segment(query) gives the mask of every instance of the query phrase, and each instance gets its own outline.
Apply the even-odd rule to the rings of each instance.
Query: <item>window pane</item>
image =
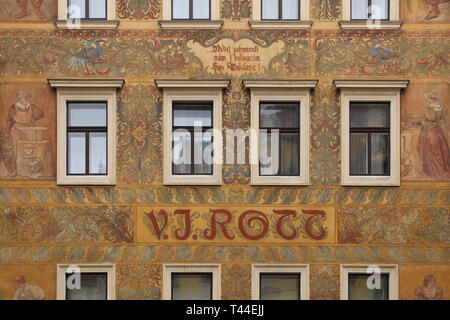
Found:
[[[194,172],[197,174],[212,174],[212,157],[210,157],[211,153],[210,151],[212,147],[212,136],[211,132],[194,132]],[[207,153],[204,149],[208,149]]]
[[[82,19],[86,18],[85,13],[86,9],[85,4],[85,0],[69,0],[68,3],[68,8],[67,13],[69,18],[76,19],[74,18]]]
[[[278,0],[262,0],[262,19],[279,19],[279,11],[278,7],[279,3]]]
[[[389,133],[371,133],[371,174],[389,175]]]
[[[372,275],[368,274],[361,274],[363,275],[355,274],[349,274],[348,278],[349,282],[348,289],[349,287],[349,300],[388,300],[388,282],[389,278],[388,274],[380,274],[380,286],[377,290],[376,286],[376,282],[372,282],[371,278],[370,284],[376,287],[373,289],[369,289],[367,282],[368,278]]]
[[[90,133],[89,136],[90,140],[89,141],[89,174],[106,174],[107,172],[106,168],[107,168],[106,158],[107,150],[107,136],[106,132],[101,132],[97,133]]]
[[[299,103],[260,103],[260,128],[299,128]]]
[[[368,166],[367,162],[368,156],[368,137],[366,133],[351,133],[350,138],[350,174],[355,175],[368,174]]]
[[[210,0],[193,0],[193,19],[209,19],[210,11]]]
[[[173,126],[192,127],[195,125],[205,127],[212,127],[212,106],[210,105],[189,106],[179,105],[173,105]]]
[[[212,274],[194,274],[172,273],[172,300],[212,300]]]
[[[367,19],[368,17],[367,11],[368,5],[368,0],[351,0],[351,18],[354,19]]]
[[[300,274],[285,274],[281,275],[265,274],[260,274],[260,300],[300,300]]]
[[[389,7],[388,9],[389,4],[389,0],[372,0],[372,6],[371,10],[372,14],[372,19],[389,19],[388,12],[389,14]]]
[[[282,19],[299,19],[299,0],[282,0]]]
[[[281,168],[281,175],[298,176],[299,174],[299,133],[280,133],[281,148],[280,152],[281,162],[280,160]]]
[[[80,273],[80,288],[69,289],[66,285],[66,300],[107,300],[107,273]],[[66,284],[68,279],[72,274],[66,274]]]
[[[366,127],[389,128],[390,126],[389,120],[390,118],[390,107],[389,103],[351,103],[350,108],[350,120],[352,128],[362,127]]]
[[[260,175],[274,175],[278,174],[279,168],[279,134],[278,130],[274,130],[271,132],[267,132],[267,130],[260,130],[259,143],[259,149]]]
[[[189,0],[173,0],[172,2],[173,6],[172,9],[172,13],[173,19],[189,19]]]
[[[68,103],[68,126],[87,127],[106,127],[107,119],[106,112],[107,114],[107,107],[106,103]]]
[[[106,19],[106,0],[89,0],[89,18]]]
[[[67,153],[68,165],[68,174],[82,174],[86,173],[85,166],[86,168],[86,146],[85,133],[68,133],[67,149],[68,155]]]
[[[185,131],[178,130],[173,132],[173,152],[172,150],[173,158],[173,174],[187,174],[191,173],[191,137],[190,133]]]

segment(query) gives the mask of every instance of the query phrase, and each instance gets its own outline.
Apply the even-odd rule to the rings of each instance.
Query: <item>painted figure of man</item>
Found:
[[[13,278],[14,283],[17,288],[12,300],[45,300],[45,293],[43,289],[36,285],[30,284],[23,275],[18,275]]]
[[[28,101],[32,94],[24,90],[18,90],[16,94],[17,99],[15,103],[11,105],[8,111],[6,130],[0,135],[0,160],[1,164],[8,172],[7,176],[16,176],[16,159],[17,141],[21,139],[24,134],[15,129],[16,126],[31,126],[38,120],[44,117],[44,112]],[[5,175],[0,173],[0,177]]]
[[[27,16],[28,15],[27,10],[28,0],[16,0],[16,1],[19,6],[21,11],[15,17],[19,19]],[[31,0],[32,5],[33,5],[36,16],[40,19],[45,19],[45,15],[40,11],[41,6],[44,1],[45,0]]]
[[[430,20],[434,18],[437,18],[441,12],[440,12],[439,8],[439,4],[447,2],[449,2],[450,0],[424,0],[424,2],[430,5],[431,5],[431,9],[428,14],[425,18],[425,20]]]

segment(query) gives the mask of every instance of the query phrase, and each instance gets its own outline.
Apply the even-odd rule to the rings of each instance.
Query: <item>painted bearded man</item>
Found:
[[[16,15],[16,19],[17,17],[19,19],[27,16],[27,10],[28,0],[16,0],[16,1],[20,8],[21,12]],[[36,16],[40,19],[45,19],[45,15],[40,11],[41,6],[44,1],[45,0],[31,0],[32,5],[33,5]]]

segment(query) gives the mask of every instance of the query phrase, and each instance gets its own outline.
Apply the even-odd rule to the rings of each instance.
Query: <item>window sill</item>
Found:
[[[383,177],[375,176],[371,177],[355,176],[343,176],[342,179],[342,186],[369,186],[367,187],[374,186],[395,186],[400,187],[400,177],[390,176]]]
[[[343,21],[342,19],[339,23],[339,24],[342,30],[399,30],[404,22],[400,20],[390,21],[379,21],[379,28],[374,25],[369,25],[368,26],[367,21],[353,21],[349,20]]]
[[[280,176],[252,176],[251,181],[251,185],[281,185],[292,186],[292,185],[299,186],[305,186],[309,185],[309,179],[306,177],[296,177],[284,176],[286,177]]]
[[[118,26],[120,21],[118,20],[80,20],[80,25],[76,26],[72,24],[68,24],[66,20],[56,20],[54,22],[57,28],[65,30],[66,29],[117,29]]]
[[[218,174],[217,175],[209,176],[199,176],[195,175],[187,176],[175,176],[171,175],[167,176],[164,177],[164,185],[196,185],[200,186],[205,185],[222,185],[222,176]]]
[[[111,185],[115,185],[116,183],[115,178],[113,175],[103,176],[69,176],[65,175],[64,177],[58,177],[57,182],[58,185]]]
[[[162,29],[200,29],[217,30],[221,29],[223,22],[222,20],[158,20],[159,23]]]
[[[311,28],[313,22],[309,20],[300,20],[302,21],[296,20],[292,21],[282,20],[250,20],[249,23],[251,28],[255,30],[287,30],[285,29],[292,30],[307,30]]]

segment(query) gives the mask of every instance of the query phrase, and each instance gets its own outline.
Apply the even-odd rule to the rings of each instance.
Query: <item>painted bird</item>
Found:
[[[88,45],[70,58],[70,64],[74,69],[78,66],[84,64],[86,68],[87,73],[91,75],[88,65],[92,65],[93,60],[99,59],[102,55],[103,51],[99,43],[105,42],[104,40],[98,39],[92,39],[88,41]]]
[[[369,53],[371,57],[375,59],[378,63],[382,65],[386,64],[387,61],[398,56],[394,53],[389,49],[381,46],[376,46],[380,43],[378,39],[372,39],[372,45],[369,49]]]

